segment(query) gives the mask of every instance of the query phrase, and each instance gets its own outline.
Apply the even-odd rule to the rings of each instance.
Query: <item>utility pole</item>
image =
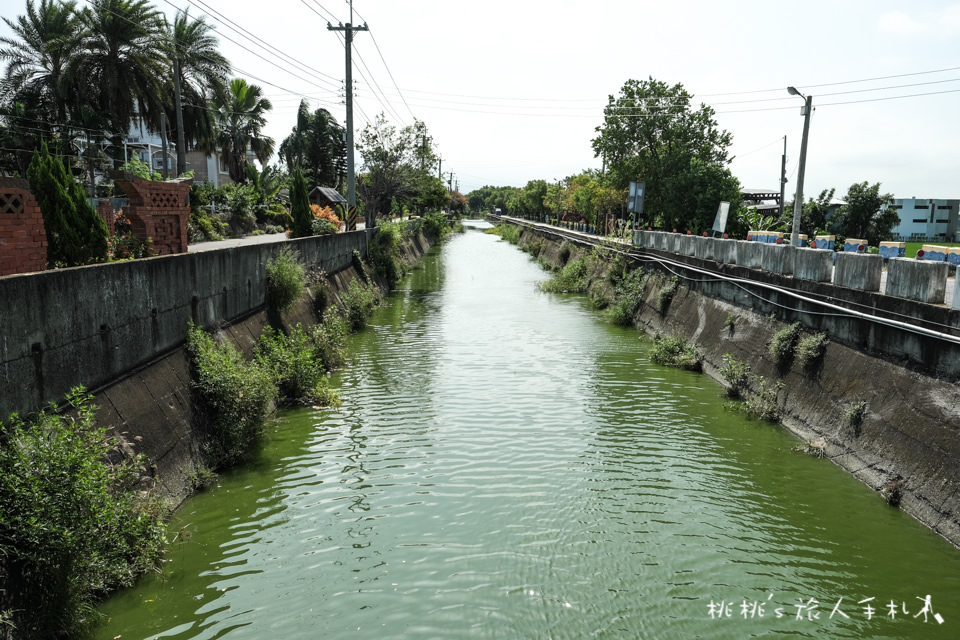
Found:
[[[797,95],[805,99],[805,104],[802,113],[804,116],[804,125],[799,163],[798,180],[797,188],[794,206],[794,216],[791,240],[791,246],[797,247],[799,240],[799,234],[800,220],[802,208],[803,190],[803,185],[805,173],[805,167],[810,120],[812,109],[812,96],[805,96],[792,86],[787,91],[792,95]]]
[[[442,180],[442,154],[439,158],[438,163],[438,179]]]
[[[451,171],[449,174],[448,187],[448,191],[452,191],[453,172]]]
[[[781,182],[780,195],[779,219],[783,218],[785,207],[785,186],[787,182],[786,173],[786,152],[787,138],[785,134],[784,139],[784,151],[782,156],[781,175],[780,184]]]
[[[164,181],[168,180],[169,176],[168,173],[167,154],[168,150],[167,143],[167,136],[166,113],[161,112],[161,126],[162,158],[163,164],[161,174]],[[150,171],[154,170],[151,166]]]
[[[350,21],[345,25],[341,22],[336,28],[328,22],[327,28],[331,31],[343,31],[345,35],[346,87],[346,120],[347,182],[348,230],[356,230],[356,190],[354,162],[353,94],[352,77],[352,44],[354,31],[367,31],[368,27],[365,22],[363,26],[353,26],[353,17],[352,0],[350,0]],[[371,228],[376,226],[375,211],[367,216]]]
[[[183,123],[181,85],[180,80],[180,66],[178,57],[174,56],[173,61],[176,117],[177,137],[177,176],[183,175],[186,171],[185,148],[185,136]]]

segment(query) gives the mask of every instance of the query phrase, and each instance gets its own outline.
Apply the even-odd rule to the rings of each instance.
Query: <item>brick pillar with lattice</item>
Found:
[[[28,181],[21,179],[0,177],[0,276],[46,270],[47,264],[47,241],[43,219],[39,204],[30,191]]]
[[[188,249],[187,224],[190,212],[188,201],[191,179],[182,179],[163,182],[146,180],[126,174],[121,177],[115,177],[115,184],[122,189],[131,202],[125,209],[125,216],[130,220],[134,234],[139,240],[151,242],[150,251],[152,255],[162,255],[180,253],[186,253]]]
[[[115,232],[115,226],[117,215],[117,213],[114,209],[111,198],[102,198],[97,201],[96,211],[104,221],[107,227],[109,236],[113,236]]]

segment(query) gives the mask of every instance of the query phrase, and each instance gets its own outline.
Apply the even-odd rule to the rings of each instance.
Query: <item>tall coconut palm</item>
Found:
[[[181,98],[182,144],[178,148],[178,175],[186,171],[183,153],[188,149],[197,147],[212,150],[216,139],[215,119],[207,105],[216,96],[225,95],[227,88],[227,79],[230,73],[230,62],[218,51],[218,40],[212,35],[213,27],[207,23],[204,16],[192,20],[186,11],[178,11],[173,24],[167,26],[168,37],[167,44],[171,67],[179,82]],[[175,102],[171,102],[167,107],[175,136],[179,137]],[[175,91],[170,91],[168,95],[172,98]]]
[[[16,110],[15,104],[19,103],[34,116],[44,119],[48,133],[53,127],[65,125],[68,117],[68,102],[74,80],[78,77],[74,70],[82,38],[82,30],[75,3],[71,1],[41,0],[39,6],[28,0],[25,14],[14,20],[3,18],[13,35],[0,37],[0,59],[7,62],[4,78],[0,83],[0,99],[8,110]]]
[[[344,129],[326,109],[319,108],[311,115],[307,101],[302,100],[298,112],[297,125],[288,137],[283,140],[279,148],[279,156],[291,172],[297,166],[303,171],[309,189],[318,186],[331,186],[339,189],[341,179],[345,176],[346,152],[343,136]]]
[[[258,85],[248,84],[245,79],[235,78],[230,82],[227,93],[214,99],[214,114],[217,130],[216,146],[220,150],[232,180],[237,183],[245,181],[245,167],[247,163],[247,151],[252,152],[259,162],[265,166],[273,153],[275,144],[273,138],[263,135],[262,130],[266,123],[265,113],[272,109],[272,105],[268,99],[264,98],[262,90]]]
[[[96,91],[95,99],[99,110],[109,114],[114,143],[114,157],[117,158],[121,139],[128,133],[132,120],[140,119],[155,130],[159,130],[162,108],[162,79],[168,77],[163,46],[163,15],[145,0],[91,0],[90,7],[81,12],[87,32],[84,41],[83,58],[80,63],[87,81]]]

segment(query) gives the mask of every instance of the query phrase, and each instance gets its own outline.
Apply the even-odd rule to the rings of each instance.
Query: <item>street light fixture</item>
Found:
[[[789,94],[799,96],[805,99],[805,104],[802,111],[804,118],[804,123],[799,164],[797,188],[795,199],[793,225],[791,237],[791,246],[795,247],[799,245],[799,234],[802,205],[804,179],[808,137],[810,121],[810,116],[812,112],[812,96],[805,96],[793,86],[789,86],[787,90]]]

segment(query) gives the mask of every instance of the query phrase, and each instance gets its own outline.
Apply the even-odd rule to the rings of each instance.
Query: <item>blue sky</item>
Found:
[[[853,182],[878,182],[897,197],[960,198],[960,3],[929,0],[847,0],[792,2],[733,0],[690,1],[558,0],[548,3],[529,0],[466,2],[456,0],[354,0],[355,24],[366,23],[371,31],[355,35],[356,131],[381,112],[401,127],[417,117],[426,123],[443,157],[444,180],[450,170],[463,193],[486,184],[522,186],[534,178],[552,181],[601,165],[590,149],[606,100],[631,78],[680,83],[700,101],[715,108],[718,125],[734,134],[732,170],[745,188],[778,188],[783,136],[787,136],[788,193],[794,190],[802,129],[801,98],[786,94],[788,84],[814,96],[805,191],[807,197],[834,186],[841,197]],[[326,22],[349,21],[349,4],[343,0],[276,0],[266,3],[247,0],[154,0],[156,6],[169,13],[189,5],[191,15],[209,14],[221,38],[221,47],[240,75],[262,86],[275,105],[267,132],[279,141],[292,129],[300,97],[327,108],[342,122],[343,43]],[[25,0],[0,0],[0,14],[9,18],[23,12]]]

